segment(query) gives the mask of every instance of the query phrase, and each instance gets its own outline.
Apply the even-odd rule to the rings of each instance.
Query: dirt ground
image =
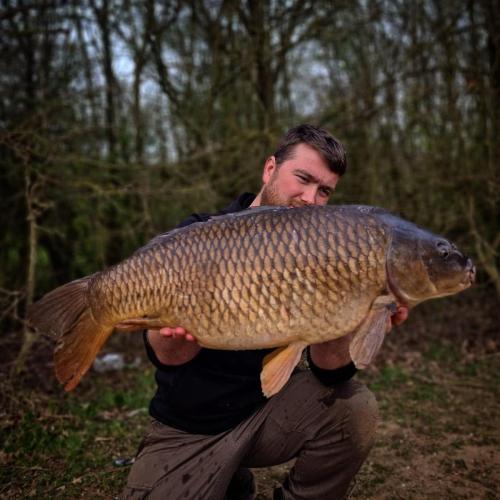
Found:
[[[453,499],[499,499],[500,471],[500,460],[498,445],[468,445],[458,450],[453,446],[463,436],[449,433],[437,446],[435,440],[418,434],[410,430],[403,430],[400,426],[382,422],[379,427],[377,444],[358,474],[348,497],[352,499],[385,499],[434,499],[438,498]],[[281,483],[293,464],[293,462],[265,469],[253,469],[258,483],[258,500],[266,500],[272,498],[272,489]],[[394,449],[400,446],[407,450],[405,460]]]
[[[491,391],[488,387],[475,384],[469,387],[459,382],[449,382],[446,397],[442,400],[421,401],[418,409],[406,400],[406,388],[396,388],[394,393],[385,395],[381,405],[382,413],[378,428],[376,445],[358,474],[349,495],[351,499],[469,499],[476,498],[495,499],[500,497],[500,420],[498,414],[498,391]],[[258,483],[259,500],[272,498],[272,489],[280,483],[293,465],[293,461],[273,468],[254,470]],[[408,416],[398,417],[399,405],[404,416],[404,405],[408,407]]]
[[[381,414],[375,446],[359,473],[349,495],[350,499],[493,499],[500,498],[500,418],[498,409],[500,378],[500,311],[497,298],[478,294],[465,301],[449,299],[446,308],[431,304],[412,314],[409,321],[389,336],[376,363],[356,376],[371,388],[378,400]],[[12,358],[12,344],[5,340],[0,351],[2,374],[0,416],[0,498],[114,498],[121,490],[129,469],[117,460],[133,456],[148,420],[147,405],[154,389],[153,372],[144,358],[120,372],[107,374],[92,373],[85,378],[77,394],[64,394],[53,378],[49,348],[38,344],[26,371],[10,382],[7,377]],[[272,489],[282,481],[293,462],[269,468],[254,470],[258,485],[258,500],[272,499]],[[113,350],[118,346],[135,357],[142,349],[140,338],[131,338],[126,341],[110,345]]]
[[[381,413],[375,446],[358,474],[349,494],[350,499],[500,499],[500,423],[499,405],[500,397],[500,318],[496,299],[489,297],[488,301],[467,308],[473,313],[465,315],[463,306],[458,300],[444,311],[431,304],[398,331],[391,334],[387,340],[376,364],[356,376],[371,388],[378,399]],[[276,467],[254,471],[258,480],[259,500],[272,498],[272,490],[285,476],[294,463],[290,462]]]

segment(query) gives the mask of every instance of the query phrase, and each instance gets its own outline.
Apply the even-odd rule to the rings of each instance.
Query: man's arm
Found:
[[[310,346],[310,355],[313,362],[318,368],[325,370],[332,370],[347,366],[351,361],[349,350],[349,346],[352,339],[356,332],[354,332],[346,336],[323,343]],[[408,308],[399,306],[397,312],[391,316],[387,326],[387,333],[395,326],[399,325],[407,319],[408,315]]]
[[[353,334],[348,335],[343,337],[319,344],[310,345],[310,355],[313,362],[318,368],[332,370],[348,365],[351,361],[349,350],[349,345],[352,338]]]
[[[192,360],[201,351],[201,346],[196,342],[194,337],[181,327],[173,328],[167,327],[160,330],[148,330],[147,335],[147,339],[158,360],[163,364],[173,366],[180,365]]]

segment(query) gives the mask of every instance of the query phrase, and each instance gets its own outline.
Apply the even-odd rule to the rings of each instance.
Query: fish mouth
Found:
[[[476,276],[476,268],[472,262],[473,261],[469,258],[468,258],[466,263],[465,270],[464,269],[465,273],[464,279],[460,282],[460,285],[462,285],[464,289],[469,287],[470,286],[475,282]]]

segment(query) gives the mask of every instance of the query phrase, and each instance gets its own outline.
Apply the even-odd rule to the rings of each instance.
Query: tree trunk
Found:
[[[103,67],[105,82],[105,125],[108,148],[108,154],[111,160],[116,158],[117,145],[116,128],[115,103],[116,81],[113,69],[113,58],[111,36],[109,17],[109,0],[102,0],[102,6],[98,7],[95,1],[92,0],[92,5],[97,21],[100,30],[101,40],[103,47]]]
[[[500,143],[499,139],[500,135],[500,0],[490,0],[486,2],[486,13],[488,37],[488,47],[490,67],[490,78],[491,92],[490,97],[491,103],[490,107],[491,113],[491,125],[489,139],[489,153],[490,172],[493,174],[499,168],[500,162]]]
[[[37,253],[38,237],[37,214],[34,197],[35,187],[30,170],[30,167],[26,164],[24,172],[26,218],[28,225],[27,237],[28,243],[27,261],[26,265],[25,304],[25,312],[24,316],[26,319],[28,310],[33,302],[35,287],[36,275]],[[24,369],[26,361],[36,336],[25,321],[23,328],[23,343],[11,370],[11,375],[16,375]]]

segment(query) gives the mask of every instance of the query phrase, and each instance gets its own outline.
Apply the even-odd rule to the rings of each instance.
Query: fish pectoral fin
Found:
[[[116,324],[114,328],[121,331],[134,331],[148,329],[159,329],[165,327],[165,322],[160,320],[160,318],[154,318],[142,317],[140,318],[129,318],[120,322],[121,323]]]
[[[260,375],[263,394],[268,398],[277,393],[286,383],[289,379],[293,370],[300,360],[303,349],[307,346],[306,342],[294,342],[287,346],[276,349],[265,357],[263,361],[263,368]]]
[[[386,334],[389,317],[398,309],[392,296],[381,296],[375,300],[368,315],[359,328],[350,344],[349,349],[351,358],[357,369],[365,369],[373,360],[377,354],[382,344]]]

